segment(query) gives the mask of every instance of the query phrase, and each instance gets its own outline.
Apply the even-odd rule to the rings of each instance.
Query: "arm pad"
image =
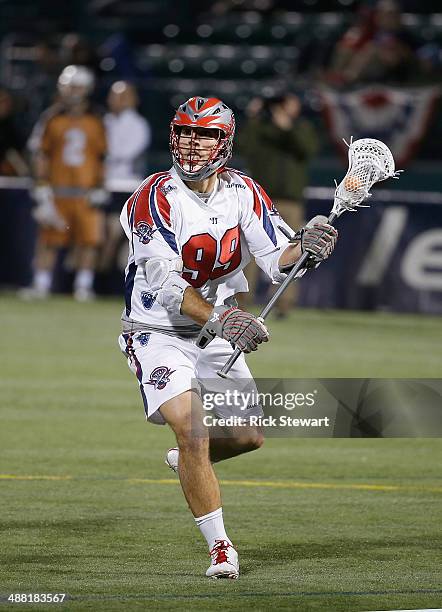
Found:
[[[179,315],[185,289],[190,286],[188,282],[180,276],[183,265],[182,258],[168,259],[160,257],[153,257],[146,261],[144,270],[146,281],[150,290],[157,293],[156,299],[157,303],[164,307],[168,312],[178,314]]]

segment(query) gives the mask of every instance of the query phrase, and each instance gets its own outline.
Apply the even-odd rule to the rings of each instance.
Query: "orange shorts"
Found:
[[[41,227],[40,232],[40,237],[43,243],[48,246],[61,247],[72,245],[96,247],[101,244],[103,231],[103,218],[101,211],[90,206],[86,198],[56,198],[55,203],[57,210],[66,222],[67,228],[62,230],[53,227],[45,226]]]

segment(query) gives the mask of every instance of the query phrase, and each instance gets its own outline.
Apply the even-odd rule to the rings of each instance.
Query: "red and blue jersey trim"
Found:
[[[149,197],[152,187],[156,182],[165,178],[168,176],[168,172],[160,172],[148,177],[140,186],[129,201],[128,204],[128,219],[132,230],[140,222],[147,222],[151,227],[153,224],[153,219],[150,211],[149,202]],[[132,207],[130,200],[133,198]]]
[[[175,253],[179,255],[179,250],[176,243],[175,234],[164,225],[166,224],[170,226],[170,205],[166,198],[163,194],[160,189],[167,181],[171,179],[170,175],[168,175],[165,181],[163,176],[152,185],[149,196],[149,205],[151,216],[158,230],[164,239]]]
[[[255,181],[246,175],[236,169],[232,170],[239,175],[253,193],[254,202],[253,207],[254,212],[261,221],[264,229],[274,245],[277,246],[277,239],[275,230],[269,216],[269,213],[274,210],[274,206],[270,198],[261,186]]]
[[[128,268],[127,273],[125,277],[125,299],[126,315],[130,317],[131,309],[131,303],[135,276],[137,267],[135,262],[131,262]]]
[[[133,343],[132,334],[122,334],[124,339],[126,343],[126,353],[128,357],[132,359],[135,364],[136,368],[136,375],[139,382],[139,386],[141,394],[143,401],[144,411],[147,420],[148,417],[148,403],[143,384],[143,372],[141,364],[137,357],[133,348]]]
[[[134,222],[134,217],[137,206],[139,200],[149,187],[149,185],[155,178],[164,173],[157,173],[153,175],[146,178],[135,191],[129,199],[127,203],[127,217],[129,225],[133,230]]]
[[[166,182],[172,178],[168,172],[159,172],[147,178],[134,193],[128,201],[127,208],[128,221],[132,232],[136,229],[138,223],[142,222],[146,223],[151,227],[156,227],[163,238],[174,252],[179,254],[179,250],[176,243],[175,234],[165,226],[170,226],[170,205],[166,198],[160,189]]]

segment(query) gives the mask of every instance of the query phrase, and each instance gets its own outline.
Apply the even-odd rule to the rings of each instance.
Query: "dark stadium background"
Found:
[[[442,65],[442,6],[440,1],[402,0],[403,35],[412,41],[416,68],[389,81],[345,83],[329,69],[335,47],[363,6],[370,11],[375,2],[350,0],[90,0],[0,0],[0,86],[12,93],[21,153],[29,164],[25,143],[38,116],[53,98],[58,76],[67,61],[61,50],[67,35],[78,37],[77,58],[93,69],[98,82],[93,101],[104,107],[109,86],[117,79],[131,80],[140,92],[140,109],[152,126],[153,142],[147,158],[146,173],[169,167],[168,126],[175,106],[193,94],[216,95],[232,106],[241,132],[250,99],[293,91],[302,98],[305,116],[316,125],[321,147],[311,165],[305,197],[307,216],[330,210],[335,178],[341,180],[348,166],[337,141],[359,134],[356,123],[372,111],[387,109],[363,136],[373,136],[374,129],[389,144],[406,135],[402,178],[374,187],[371,207],[338,219],[340,238],[334,256],[303,279],[299,306],[285,319],[268,318],[271,340],[247,360],[255,378],[352,379],[392,379],[392,407],[401,423],[414,430],[407,438],[387,436],[382,412],[371,406],[378,439],[355,427],[355,438],[269,438],[262,449],[215,466],[222,487],[225,521],[241,554],[241,579],[227,583],[206,581],[207,555],[174,475],[164,465],[165,451],[176,443],[169,429],[146,425],[137,383],[116,346],[123,300],[123,271],[126,255],[125,239],[110,273],[97,275],[97,301],[76,303],[70,294],[72,275],[59,266],[55,297],[31,303],[18,299],[16,290],[30,282],[36,229],[31,213],[30,176],[0,175],[0,319],[1,323],[0,388],[0,603],[7,605],[12,593],[67,593],[64,610],[116,612],[138,610],[259,610],[354,611],[441,608],[442,590],[440,578],[441,455],[440,418],[431,431],[422,427],[418,388],[440,384],[442,356],[442,114],[440,100]],[[323,90],[335,96],[336,106],[325,112]],[[54,605],[20,604],[22,610],[54,610]],[[408,421],[403,407],[418,402],[414,420]],[[231,165],[247,169],[246,160],[236,153]],[[338,121],[347,121],[345,133],[331,134]],[[398,396],[394,378],[410,392]],[[345,106],[354,92],[358,101],[353,107]],[[116,192],[116,202],[123,205],[125,192]],[[407,100],[399,113],[393,101]]]
[[[308,212],[328,211],[334,179],[341,179],[347,162],[336,141],[321,92],[326,88],[341,95],[367,86],[411,90],[439,87],[442,73],[442,14],[436,2],[402,1],[403,32],[412,42],[418,69],[379,83],[372,80],[345,84],[332,71],[331,58],[338,42],[362,9],[371,10],[376,3],[351,0],[232,0],[176,2],[151,0],[70,2],[32,2],[25,0],[19,3],[4,1],[0,3],[1,62],[0,83],[14,95],[15,115],[23,147],[38,116],[53,100],[57,78],[66,61],[66,40],[69,35],[79,37],[74,57],[94,70],[98,81],[93,100],[104,108],[109,86],[118,79],[128,79],[138,87],[141,111],[152,124],[153,140],[147,159],[146,174],[169,166],[168,131],[173,109],[191,94],[218,95],[235,110],[239,132],[244,124],[246,107],[253,97],[268,97],[294,91],[302,99],[304,116],[314,123],[320,136],[320,148],[309,169],[309,187],[305,194]],[[423,231],[440,226],[442,137],[442,116],[439,93],[435,93],[428,115],[406,151],[405,173],[398,183],[386,185],[375,211],[355,220],[343,220],[351,229],[342,234],[343,262],[336,261],[311,280],[311,287],[301,295],[302,303],[309,306],[330,306],[437,313],[441,311],[439,266],[429,280],[412,286],[400,275],[406,246]],[[29,213],[31,204],[25,189],[10,190],[27,182],[1,181],[4,218],[1,246],[0,284],[9,288],[29,283],[35,229]],[[386,206],[406,206],[409,219],[398,244],[391,251],[386,272],[376,285],[362,286],[354,281]],[[121,281],[121,261],[111,275],[97,277],[97,291],[118,293]],[[346,280],[334,294],[328,289],[337,273]],[[58,290],[68,290],[70,279],[62,274],[57,281]],[[246,160],[236,153],[231,164],[247,170]],[[413,116],[398,129],[406,132],[413,124]],[[357,233],[361,249],[347,242]],[[19,228],[22,239],[18,242],[10,227]],[[391,125],[382,134],[389,144]],[[127,194],[121,194],[115,203],[122,205]],[[356,248],[351,266],[347,253]],[[340,134],[348,139],[352,134]]]

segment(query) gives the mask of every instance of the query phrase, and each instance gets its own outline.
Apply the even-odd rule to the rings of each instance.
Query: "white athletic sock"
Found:
[[[88,290],[88,291],[92,290],[94,278],[94,272],[89,269],[81,269],[77,271],[74,282],[74,288],[75,290],[79,289]]]
[[[42,269],[40,270],[36,270],[34,274],[33,287],[38,291],[42,293],[49,293],[51,287],[52,281],[52,272],[48,270]]]
[[[210,551],[213,547],[216,540],[227,540],[231,545],[232,543],[226,533],[224,525],[222,507],[221,507],[216,510],[203,516],[195,518],[195,521],[206,540]]]

